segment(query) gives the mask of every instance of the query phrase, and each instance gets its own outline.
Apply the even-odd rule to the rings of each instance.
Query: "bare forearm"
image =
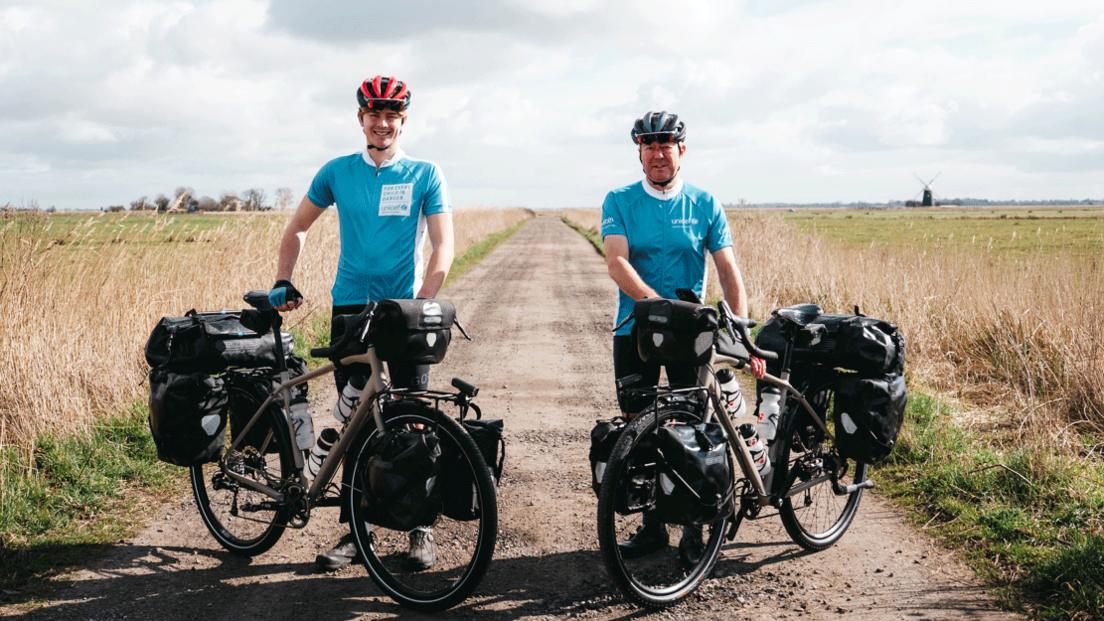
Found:
[[[727,274],[719,277],[724,297],[726,301],[737,316],[743,317],[747,317],[748,311],[746,290],[743,282],[738,270],[733,273]]]
[[[608,272],[611,278],[623,292],[634,300],[659,297],[656,291],[645,283],[626,258],[614,257],[608,262]]]
[[[279,248],[276,280],[291,280],[294,270],[296,264],[306,237],[306,231],[296,231],[290,228],[285,231]]]
[[[424,298],[435,298],[444,283],[450,270],[453,259],[453,249],[449,246],[434,249],[431,254],[421,288],[417,293],[417,297]]]

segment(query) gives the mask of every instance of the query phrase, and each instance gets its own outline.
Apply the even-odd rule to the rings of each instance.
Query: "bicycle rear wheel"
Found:
[[[841,538],[853,521],[862,497],[863,489],[841,496],[833,491],[832,478],[843,486],[864,481],[868,475],[866,463],[842,458],[833,440],[813,424],[800,404],[792,402],[786,417],[787,423],[779,440],[782,444],[779,448],[776,465],[781,467],[776,476],[786,477],[788,491],[780,509],[780,518],[793,541],[807,550],[818,551],[828,548]],[[803,394],[834,436],[834,426],[831,410],[835,394],[831,380],[819,380],[810,383]]]
[[[702,420],[697,412],[684,406],[661,407],[658,411],[644,411],[628,424],[612,451],[601,485],[597,513],[597,526],[599,546],[607,572],[628,599],[640,605],[652,608],[662,608],[675,604],[689,595],[709,576],[719,556],[729,518],[725,516],[701,527],[702,551],[696,562],[685,562],[680,558],[679,543],[686,531],[677,524],[663,524],[668,543],[655,552],[635,558],[626,558],[619,544],[644,527],[644,512],[625,514],[618,513],[619,493],[627,477],[635,480],[651,477],[653,485],[657,484],[657,460],[663,457],[646,445],[659,426],[671,422],[696,423]]]
[[[291,509],[267,495],[248,488],[229,477],[225,472],[232,471],[258,483],[277,488],[294,473],[294,449],[290,440],[285,417],[278,408],[273,407],[261,415],[251,434],[257,444],[248,444],[232,451],[228,449],[220,460],[192,467],[190,473],[194,497],[201,516],[207,528],[221,545],[232,553],[244,556],[254,556],[271,548],[281,537],[291,516]],[[231,445],[231,425],[226,425],[226,447]]]
[[[405,399],[389,404],[384,413],[386,431],[432,430],[437,434],[443,453],[456,457],[453,467],[467,470],[474,484],[472,519],[454,519],[441,512],[431,527],[436,547],[436,562],[427,569],[417,566],[408,555],[413,532],[389,529],[371,522],[371,496],[367,491],[365,474],[377,431],[374,426],[354,446],[349,456],[353,474],[353,488],[347,496],[352,534],[369,574],[385,593],[405,607],[425,611],[440,611],[460,603],[478,586],[492,559],[497,537],[497,508],[495,486],[490,470],[474,441],[457,421],[421,401]]]

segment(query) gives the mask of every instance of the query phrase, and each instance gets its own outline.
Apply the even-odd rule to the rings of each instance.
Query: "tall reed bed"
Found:
[[[818,302],[826,312],[852,312],[857,305],[863,313],[897,322],[908,338],[909,373],[913,380],[988,408],[997,416],[984,419],[1035,435],[1042,428],[1070,432],[1091,431],[1089,450],[1094,450],[1092,437],[1104,437],[1104,323],[1099,319],[1104,311],[1104,261],[1099,260],[1104,241],[1083,240],[1067,251],[1053,247],[1035,252],[1005,253],[993,251],[990,244],[980,246],[938,242],[904,245],[836,243],[803,232],[785,221],[781,211],[730,211],[735,252],[748,290],[750,316],[763,319],[775,308],[802,302]],[[566,218],[597,231],[599,210],[564,210]],[[710,261],[710,297],[721,294]],[[886,226],[907,226],[907,216]],[[1096,252],[1085,252],[1085,243],[1096,244]]]
[[[178,315],[189,309],[242,308],[241,296],[246,290],[269,287],[274,276],[277,247],[288,213],[179,215],[125,214],[87,215],[9,214],[0,219],[0,452],[7,446],[31,452],[35,438],[46,431],[62,436],[87,430],[98,415],[118,413],[145,395],[143,345],[154,323],[163,315]],[[294,327],[328,311],[338,249],[337,217],[326,215],[310,229],[307,246],[296,267],[295,283],[308,297],[307,307],[292,315],[287,325]],[[529,217],[530,212],[520,209],[459,209],[454,215],[458,256],[478,240]]]
[[[1098,318],[1104,309],[1104,264],[1074,254],[1055,251],[1025,255],[1004,255],[973,247],[946,245],[891,247],[883,245],[869,247],[841,246],[799,232],[775,213],[734,213],[730,218],[739,260],[743,268],[753,316],[763,316],[776,307],[806,301],[819,303],[826,311],[847,312],[858,306],[864,313],[897,322],[909,339],[908,365],[914,378],[934,387],[968,396],[973,403],[993,407],[997,421],[1036,433],[1040,428],[1032,422],[1045,422],[1049,427],[1104,432],[1104,328]]]

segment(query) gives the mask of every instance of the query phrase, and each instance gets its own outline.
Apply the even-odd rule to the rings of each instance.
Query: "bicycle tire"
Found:
[[[791,402],[777,455],[776,467],[781,467],[776,476],[784,476],[789,483],[788,489],[825,474],[832,469],[838,469],[841,484],[865,481],[867,474],[867,463],[841,458],[832,440],[812,424],[803,408],[795,402]],[[861,488],[843,497],[836,495],[829,479],[791,496],[787,494],[780,507],[779,514],[787,533],[796,544],[809,551],[820,551],[832,546],[844,535],[854,520],[863,492]],[[809,382],[803,394],[832,431],[834,425],[830,414],[834,393],[834,383],[827,378]]]
[[[225,477],[223,468],[237,468],[239,473],[250,475],[255,480],[272,486],[294,474],[294,449],[289,434],[286,419],[279,408],[271,407],[256,424],[263,429],[266,424],[271,433],[262,433],[261,446],[246,446],[232,453],[227,452],[217,461],[191,467],[190,474],[193,494],[200,514],[208,530],[223,547],[234,554],[251,557],[267,551],[281,538],[292,513],[291,508],[277,504],[271,497],[243,487]],[[226,446],[231,446],[230,425],[226,425]]]
[[[600,489],[597,513],[597,527],[599,546],[607,573],[627,599],[639,605],[653,609],[665,608],[677,603],[694,592],[711,573],[720,553],[730,516],[725,516],[704,527],[708,529],[708,540],[699,562],[691,568],[657,568],[655,561],[634,570],[637,563],[624,558],[618,545],[619,530],[626,531],[618,527],[617,498],[620,480],[624,476],[629,457],[640,441],[662,424],[671,420],[694,423],[701,420],[700,414],[680,405],[671,407],[660,406],[660,410],[642,413],[629,422],[611,452]],[[644,583],[645,574],[662,571],[673,577],[683,574],[671,584],[652,585]],[[726,456],[732,466],[729,452]]]
[[[389,431],[421,425],[434,429],[443,445],[450,442],[471,472],[475,485],[479,513],[474,520],[454,520],[441,513],[433,525],[435,537],[451,546],[438,545],[438,562],[429,570],[405,570],[398,548],[401,541],[392,543],[383,539],[407,535],[370,524],[365,517],[368,498],[362,478],[377,430],[373,424],[354,445],[349,456],[353,474],[352,491],[346,495],[352,535],[365,566],[373,581],[391,598],[406,608],[428,612],[445,610],[463,601],[477,588],[488,568],[495,549],[497,536],[497,504],[495,486],[490,470],[474,441],[458,422],[424,402],[410,399],[390,404],[384,411],[384,426]]]

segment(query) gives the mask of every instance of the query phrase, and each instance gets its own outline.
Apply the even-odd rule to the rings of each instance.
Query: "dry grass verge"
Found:
[[[154,323],[163,315],[178,315],[189,309],[241,308],[243,291],[270,286],[274,271],[277,247],[288,213],[162,216],[150,214],[16,214],[0,221],[0,359],[0,448],[18,447],[30,454],[35,438],[45,432],[62,437],[87,430],[97,416],[120,412],[145,395],[143,345]],[[291,317],[290,328],[310,329],[312,317],[327,315],[338,250],[337,217],[326,215],[311,229],[308,243],[296,271],[296,284],[308,297],[308,306]],[[455,212],[456,254],[461,257],[471,245],[532,215],[524,209],[460,209]]]

